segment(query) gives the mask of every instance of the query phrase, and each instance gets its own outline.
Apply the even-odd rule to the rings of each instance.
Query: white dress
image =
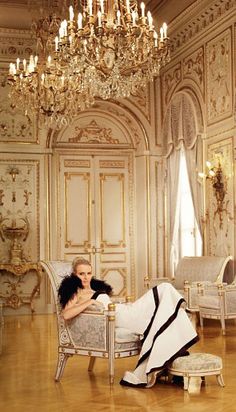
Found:
[[[116,304],[116,326],[128,329],[132,332],[143,335],[142,345],[138,363],[134,371],[127,371],[120,383],[128,386],[147,386],[152,372],[160,371],[167,367],[175,359],[185,353],[188,348],[198,341],[197,333],[187,315],[184,308],[184,299],[174,287],[168,283],[163,283],[150,290],[133,303],[125,304]],[[102,294],[97,297],[97,300],[103,303],[106,308],[111,301],[107,295]]]

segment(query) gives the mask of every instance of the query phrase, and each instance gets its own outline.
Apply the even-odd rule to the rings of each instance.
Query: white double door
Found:
[[[134,293],[134,257],[132,253],[133,249],[133,223],[131,219],[133,206],[133,198],[132,153],[127,153],[123,155],[83,155],[79,154],[67,155],[59,154],[59,168],[60,172],[58,198],[58,218],[60,222],[60,257],[67,260],[71,260],[78,255],[87,259],[92,263],[94,276],[103,279],[113,286],[115,295],[123,296],[129,293]]]

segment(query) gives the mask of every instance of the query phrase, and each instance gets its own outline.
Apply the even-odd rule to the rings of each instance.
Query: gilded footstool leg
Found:
[[[190,377],[189,381],[188,390],[189,393],[200,393],[201,385],[201,377]]]
[[[188,376],[184,376],[183,381],[184,379],[184,390],[188,390],[189,386],[189,377]]]
[[[224,387],[225,386],[222,374],[220,374],[216,376],[218,382],[221,387]]]

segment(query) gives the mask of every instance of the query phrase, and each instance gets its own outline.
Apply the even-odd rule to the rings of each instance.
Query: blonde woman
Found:
[[[143,335],[142,346],[138,362],[134,371],[126,371],[120,383],[127,386],[151,388],[155,383],[157,376],[162,373],[173,360],[180,356],[185,356],[188,348],[198,341],[198,336],[189,319],[185,311],[185,302],[183,298],[175,288],[170,283],[163,283],[150,290],[132,304],[116,304],[116,326],[128,329],[130,332]],[[63,279],[58,292],[64,319],[68,320],[77,316],[92,304],[101,306],[107,308],[112,292],[111,286],[104,282],[93,277],[91,264],[86,259],[76,258],[72,265],[73,271],[71,275]]]

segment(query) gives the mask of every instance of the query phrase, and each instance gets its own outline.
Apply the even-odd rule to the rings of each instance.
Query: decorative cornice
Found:
[[[171,53],[173,57],[181,47],[185,46],[203,31],[216,24],[216,22],[223,18],[232,14],[236,14],[236,0],[224,0],[212,1],[209,5],[209,1],[203,0],[197,0],[175,19],[169,27],[169,35],[171,39],[171,44],[172,48]],[[191,16],[193,16],[191,20]]]

